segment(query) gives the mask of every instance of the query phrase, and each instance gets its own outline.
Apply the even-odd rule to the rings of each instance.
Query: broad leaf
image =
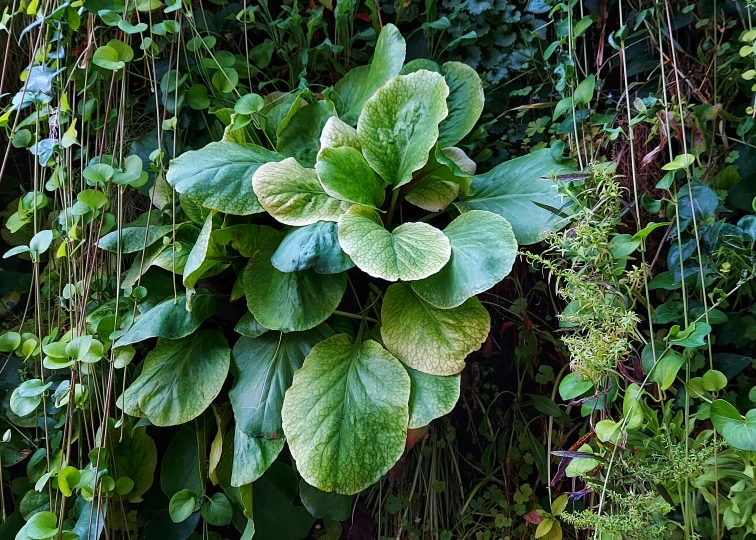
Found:
[[[281,272],[291,272],[311,269],[320,274],[336,274],[354,267],[354,263],[343,251],[338,241],[338,230],[335,222],[318,222],[304,227],[291,229],[277,248],[271,259],[273,266]]]
[[[378,208],[385,202],[385,186],[382,180],[376,176],[359,151],[349,146],[343,146],[338,148],[325,148],[320,151],[315,167],[318,176],[325,192],[330,196],[340,200]]]
[[[270,250],[275,248],[283,237],[283,233],[271,227],[263,225],[245,224],[229,226],[213,232],[213,239],[217,244],[224,245],[229,245],[240,253],[243,257],[251,257],[260,250],[266,249]]]
[[[432,226],[422,222],[402,224],[391,232],[385,229],[377,212],[366,207],[354,206],[339,219],[338,230],[341,247],[359,268],[372,276],[392,281],[422,279],[436,273],[449,261],[451,250],[449,239],[440,231]]]
[[[327,120],[320,137],[320,146],[321,150],[327,148],[351,147],[359,151],[361,151],[357,130],[334,115]]]
[[[229,266],[229,262],[220,248],[213,239],[213,218],[212,213],[208,215],[198,238],[187,258],[183,274],[183,284],[188,288],[193,288],[200,278],[219,273]]]
[[[439,148],[446,148],[455,145],[465,137],[474,127],[483,109],[484,103],[484,95],[481,80],[474,69],[461,62],[446,62],[441,68],[441,72],[449,88],[449,94],[446,101],[448,110],[448,115],[441,123],[439,127]]]
[[[265,252],[252,258],[244,273],[244,289],[249,310],[263,327],[284,332],[301,331],[313,328],[327,319],[339,304],[346,288],[346,273],[328,275],[318,274],[312,269],[286,273],[278,271],[272,264],[269,253]]]
[[[269,439],[248,435],[237,427],[234,432],[233,459],[231,485],[235,487],[240,487],[256,481],[269,469],[285,446],[285,441],[283,437],[276,439]]]
[[[438,137],[439,124],[447,115],[446,98],[448,94],[448,87],[440,74],[423,70],[407,75],[397,76],[382,87],[366,102],[358,123],[357,130],[364,157],[373,169],[388,183],[398,187],[410,182],[413,173],[425,165],[430,151],[434,146]]]
[[[220,392],[228,372],[230,360],[230,349],[223,334],[215,330],[204,330],[177,341],[160,339],[154,349],[147,354],[140,375],[124,392],[116,404],[129,415],[147,417],[154,425],[163,426],[183,424],[199,416]]]
[[[252,188],[251,180],[253,175],[262,164],[280,160],[282,156],[261,147],[253,145],[241,145],[226,141],[212,142],[200,150],[186,152],[171,162],[166,179],[177,191],[197,201],[206,208],[230,214],[243,215],[258,213],[263,211]]]
[[[283,426],[298,471],[308,483],[324,491],[351,494],[361,491],[375,482],[392,467],[401,456],[404,450],[408,420],[408,403],[410,391],[410,379],[401,364],[379,344],[371,340],[356,344],[344,333],[327,339],[314,347],[306,359],[303,366],[294,376],[294,382],[286,394],[283,410]]]
[[[373,58],[369,66],[363,66],[353,69],[335,85],[334,90],[337,95],[336,105],[344,122],[354,125],[359,117],[365,102],[381,87],[400,72],[405,59],[406,47],[404,39],[397,28],[392,24],[387,24],[381,30],[376,46]]]
[[[309,167],[314,166],[319,148],[319,138],[328,119],[336,114],[334,106],[330,101],[323,100],[299,107],[291,117],[287,117],[279,128],[277,135],[277,150],[281,155],[294,158],[300,163]]]
[[[320,519],[328,519],[336,521],[343,521],[349,518],[352,514],[354,497],[333,493],[329,493],[322,491],[315,487],[310,485],[305,480],[300,480],[299,485],[299,493],[303,504],[313,517]]]
[[[121,252],[125,254],[140,251],[146,247],[150,246],[171,232],[174,227],[173,223],[168,225],[152,225],[148,227],[130,227],[120,230]],[[115,253],[118,249],[119,231],[116,230],[107,234],[101,238],[98,243],[98,248]]]
[[[416,175],[405,196],[405,201],[431,212],[441,212],[456,200],[460,192],[469,193],[470,188],[476,168],[475,163],[459,148],[451,147],[441,150],[437,147],[435,152],[431,152],[427,163]]]
[[[217,297],[201,290],[192,298],[192,311],[187,311],[186,306],[186,295],[178,295],[175,300],[171,298],[164,300],[141,316],[118,340],[114,346],[121,347],[129,344],[138,343],[150,338],[159,337],[171,339],[178,339],[187,336],[193,332],[209,317],[215,312]]]
[[[571,168],[557,163],[551,156],[550,149],[542,149],[527,155],[504,162],[485,174],[476,176],[471,187],[471,195],[461,195],[461,202],[454,203],[462,213],[474,209],[491,211],[507,219],[512,226],[518,243],[523,246],[539,242],[549,233],[557,229],[565,223],[564,219],[540,204],[557,211],[561,210],[566,200],[558,194],[556,184],[549,178],[552,172],[566,173],[575,171]]]
[[[183,425],[178,430],[165,450],[161,461],[160,472],[160,487],[166,497],[170,498],[178,492],[185,489],[198,493],[202,493],[204,482],[200,470],[200,449],[203,438],[200,434]],[[180,463],[180,468],[174,465]]]
[[[336,221],[352,204],[331,197],[325,192],[314,169],[305,169],[293,158],[288,158],[280,162],[267,164],[260,167],[254,175],[252,185],[261,205],[270,215],[283,224],[298,226],[306,225],[321,221]]]
[[[728,402],[717,398],[711,405],[710,414],[711,421],[715,428],[730,445],[737,449],[751,452],[756,451],[756,409],[752,409],[747,412],[744,419],[735,407]]]
[[[297,493],[297,473],[288,465],[281,462],[276,462],[270,468],[265,475],[253,484],[254,516],[255,539],[262,540],[301,540],[308,537],[313,524],[315,520],[304,507],[293,502]]]
[[[411,389],[409,403],[409,429],[416,429],[427,425],[434,420],[451,412],[460,397],[460,375],[446,376],[431,375],[410,368],[406,368],[411,380]]]
[[[437,307],[446,309],[459,306],[469,298],[489,289],[499,282],[510,272],[517,254],[517,245],[512,228],[507,220],[490,212],[475,210],[464,213],[453,220],[443,231],[451,242],[451,259],[438,273],[412,284],[413,289],[421,298]]]
[[[439,309],[426,302],[415,293],[409,283],[393,284],[387,289],[383,302],[381,316],[382,321],[381,335],[387,348],[408,366],[428,374],[441,375],[453,375],[461,372],[465,365],[465,359],[471,352],[478,350],[488,335],[490,328],[490,316],[477,298],[471,297],[461,305],[451,309]]]

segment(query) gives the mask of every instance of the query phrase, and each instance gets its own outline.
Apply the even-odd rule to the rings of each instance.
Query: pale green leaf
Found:
[[[340,200],[376,208],[380,208],[385,199],[385,184],[373,171],[358,150],[348,146],[344,146],[336,148],[324,148],[319,152],[315,169],[325,192],[330,196]]]
[[[327,148],[351,147],[361,151],[357,130],[334,115],[327,120],[320,137],[320,146],[321,150]]]

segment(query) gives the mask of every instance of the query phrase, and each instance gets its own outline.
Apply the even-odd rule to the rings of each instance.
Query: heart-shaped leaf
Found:
[[[711,404],[710,413],[711,422],[724,439],[733,447],[737,449],[751,452],[756,451],[756,409],[752,409],[747,412],[744,419],[733,405],[726,401],[717,399]]]
[[[255,145],[242,145],[227,141],[212,142],[200,150],[186,152],[171,162],[166,179],[177,191],[199,202],[203,207],[230,214],[243,215],[258,213],[263,211],[252,188],[251,178],[262,164],[283,159],[280,155]]]
[[[440,74],[421,70],[414,73],[395,77],[382,87],[365,104],[358,122],[357,130],[364,157],[373,169],[388,183],[398,187],[410,182],[413,173],[425,165],[430,151],[438,140],[439,124],[447,115],[446,98],[448,94],[448,87]]]
[[[488,335],[490,328],[490,316],[477,298],[472,297],[456,308],[448,309],[439,309],[426,302],[415,293],[409,283],[392,284],[386,292],[383,302],[381,316],[382,321],[381,335],[387,348],[408,366],[425,373],[437,375],[453,375],[461,372],[465,365],[465,360],[468,355],[479,348]]]
[[[298,471],[308,483],[324,491],[346,494],[354,494],[373,484],[395,464],[404,451],[408,418],[408,403],[410,392],[410,379],[400,362],[373,340],[355,343],[344,333],[327,339],[315,346],[305,360],[303,367],[295,373],[293,384],[286,393],[283,409],[283,427]]]
[[[439,230],[425,223],[405,223],[390,232],[384,228],[378,213],[368,207],[354,206],[339,219],[338,229],[339,239],[342,248],[359,268],[372,276],[392,281],[422,279],[438,272],[449,260],[451,253],[449,239]]]
[[[330,197],[324,190],[314,169],[305,169],[294,158],[288,158],[280,162],[265,164],[256,171],[253,177],[252,185],[261,205],[270,215],[283,224],[298,226],[307,225],[320,221],[336,221],[352,204]]]
[[[498,215],[486,211],[474,210],[465,213],[453,220],[443,231],[451,242],[451,259],[438,273],[419,281],[413,282],[412,287],[421,298],[437,307],[447,309],[461,305],[467,299],[489,289],[502,280],[510,272],[517,254],[517,243],[511,226],[507,220]]]

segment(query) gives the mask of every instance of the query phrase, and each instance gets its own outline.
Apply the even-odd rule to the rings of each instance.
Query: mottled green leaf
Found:
[[[336,221],[352,204],[331,197],[325,192],[314,169],[305,169],[292,157],[277,163],[269,163],[260,167],[254,175],[252,183],[255,192],[263,208],[278,221],[287,225],[301,226],[321,221]]]
[[[427,425],[432,421],[451,412],[460,397],[460,375],[444,376],[432,375],[407,367],[406,369],[410,377],[411,383],[411,389],[409,403],[409,428],[416,429]]]
[[[283,428],[299,472],[308,483],[324,491],[346,494],[354,494],[373,484],[395,464],[404,451],[408,418],[408,403],[410,391],[410,379],[401,364],[379,344],[371,340],[355,344],[346,334],[338,334],[316,345],[307,357],[302,368],[294,374],[294,382],[286,394],[283,410]]]
[[[389,23],[382,28],[376,46],[373,58],[369,66],[361,66],[352,70],[335,85],[334,89],[337,96],[336,105],[344,122],[354,125],[359,117],[365,102],[381,87],[400,71],[404,62],[406,51],[405,42],[399,31],[394,25]]]
[[[377,177],[363,157],[360,151],[348,146],[344,146],[336,148],[325,148],[320,151],[315,168],[324,190],[330,196],[340,200],[373,207],[380,208],[385,199],[385,185],[381,179]]]
[[[230,214],[243,215],[258,213],[263,211],[252,188],[251,179],[260,166],[265,163],[279,161],[283,157],[262,147],[251,145],[242,145],[227,141],[211,142],[200,150],[186,152],[171,162],[166,179],[177,191],[197,201],[206,208]]]
[[[357,130],[364,157],[373,169],[388,183],[398,187],[410,182],[413,173],[425,165],[438,137],[438,125],[447,115],[446,98],[449,90],[441,75],[423,70],[408,75],[397,76],[382,87],[366,102],[358,123]]]
[[[147,354],[140,374],[118,399],[117,405],[129,415],[147,417],[154,425],[163,426],[183,424],[195,418],[205,410],[220,392],[228,372],[230,360],[230,349],[223,334],[215,330],[204,330],[179,340],[160,339],[154,349]]]
[[[372,276],[392,281],[422,279],[439,271],[449,260],[451,253],[450,240],[439,230],[425,223],[405,223],[390,232],[385,229],[377,212],[369,208],[358,206],[354,206],[338,220],[339,240],[342,248],[359,268]]]
[[[361,151],[357,130],[334,115],[327,120],[320,137],[320,146],[321,150],[325,148],[336,148],[348,146]]]
[[[490,316],[477,298],[471,297],[461,305],[451,309],[439,309],[426,302],[416,294],[408,283],[392,284],[386,292],[383,302],[381,316],[382,321],[381,334],[386,347],[408,366],[428,374],[441,375],[453,375],[461,372],[465,365],[465,359],[471,352],[478,350],[488,335],[490,327]]]
[[[517,245],[512,228],[507,220],[496,214],[484,211],[474,210],[465,213],[453,220],[443,231],[451,242],[451,257],[448,263],[437,273],[427,278],[412,283],[413,289],[421,298],[437,307],[446,309],[459,306],[467,299],[489,289],[502,280],[510,272],[517,254]]]
[[[527,155],[504,162],[485,174],[476,176],[471,187],[471,195],[462,195],[455,205],[462,213],[474,209],[491,211],[507,219],[512,226],[518,243],[523,246],[539,242],[550,232],[556,230],[565,223],[563,218],[538,204],[560,211],[565,204],[566,198],[558,194],[556,184],[549,178],[552,172],[567,173],[574,172],[573,168],[557,163],[551,156],[550,149],[542,149]]]

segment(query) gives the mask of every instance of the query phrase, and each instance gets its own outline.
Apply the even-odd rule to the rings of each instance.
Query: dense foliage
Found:
[[[16,0],[0,5],[4,61],[0,83],[2,260],[0,285],[0,537],[18,540],[328,538],[602,538],[747,538],[755,533],[756,407],[756,310],[754,306],[756,211],[753,6],[746,2],[569,2],[503,0],[285,3],[77,0]]]

